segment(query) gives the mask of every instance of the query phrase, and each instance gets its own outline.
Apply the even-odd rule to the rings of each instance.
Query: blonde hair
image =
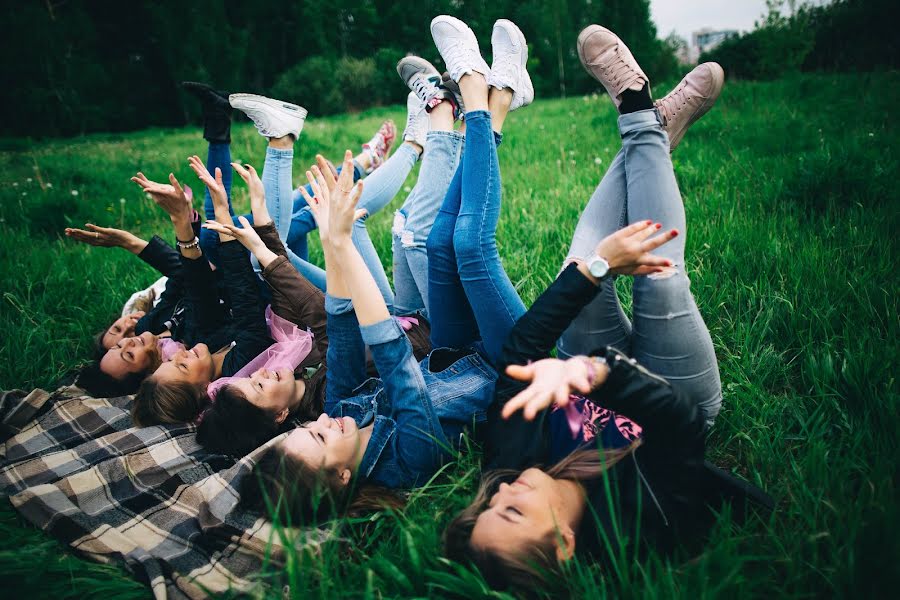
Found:
[[[547,585],[560,575],[560,564],[556,557],[555,548],[547,546],[532,545],[523,554],[497,553],[473,547],[471,543],[471,535],[478,517],[486,509],[501,483],[514,481],[522,471],[514,469],[499,469],[490,471],[484,475],[473,502],[453,519],[444,532],[445,552],[449,558],[461,562],[472,561],[493,589],[514,588],[526,594],[534,593],[536,584]],[[626,448],[611,450],[586,449],[574,452],[545,471],[551,478],[575,481],[585,481],[599,478],[609,469],[641,445],[638,439]]]

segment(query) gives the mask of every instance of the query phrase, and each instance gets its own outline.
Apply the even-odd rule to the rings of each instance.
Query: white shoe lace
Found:
[[[418,98],[427,103],[430,99],[439,93],[439,89],[434,84],[431,79],[423,74],[420,74],[411,80],[411,88]]]
[[[448,67],[452,66],[469,65],[480,62],[481,58],[475,50],[470,47],[462,40],[457,40],[451,44],[441,53],[444,60]]]

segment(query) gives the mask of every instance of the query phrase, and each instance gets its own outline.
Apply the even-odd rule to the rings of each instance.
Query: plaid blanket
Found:
[[[228,590],[250,592],[264,584],[259,574],[266,564],[277,568],[284,559],[285,545],[322,542],[324,531],[276,530],[267,518],[240,505],[240,491],[246,482],[254,486],[252,469],[258,459],[279,437],[240,460],[206,451],[196,442],[193,424],[132,428],[129,413],[130,397],[98,399],[84,395],[77,387],[67,387],[54,392],[10,393],[0,394],[0,430],[7,439],[0,449],[0,490],[25,518],[86,556],[102,562],[120,561],[151,588],[155,598],[199,598]]]

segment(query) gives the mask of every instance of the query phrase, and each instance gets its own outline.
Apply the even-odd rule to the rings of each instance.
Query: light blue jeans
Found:
[[[465,135],[452,131],[432,131],[427,134],[425,150],[416,184],[401,208],[395,214],[393,228],[393,273],[395,293],[394,306],[396,314],[400,315],[420,312],[428,317],[428,259],[426,243],[433,224],[458,166],[465,143]]]
[[[355,221],[352,233],[353,241],[366,263],[381,292],[389,311],[394,312],[394,294],[387,276],[366,228],[366,222],[369,217],[381,210],[391,202],[400,189],[419,157],[418,152],[409,144],[402,143],[388,160],[366,178],[362,194],[358,203],[358,207],[367,211],[367,216]]]
[[[294,191],[291,184],[293,151],[268,148],[262,179],[271,216],[281,239],[286,240],[291,229],[292,220],[297,216],[294,212]],[[418,154],[409,144],[402,144],[392,156],[366,179],[362,196],[359,202],[359,208],[365,208],[371,216],[386,206],[396,195],[418,158]],[[379,257],[365,227],[366,217],[355,223],[352,238],[363,259],[376,281],[389,309],[393,308],[393,292]],[[325,291],[326,279],[324,270],[299,256],[288,247],[288,257],[299,273],[321,290]],[[308,213],[309,207],[300,213]]]
[[[557,348],[560,357],[587,354],[611,345],[630,355],[650,371],[662,376],[696,400],[711,424],[721,406],[721,385],[716,358],[710,335],[691,293],[685,263],[686,218],[683,205],[669,154],[669,141],[656,110],[646,110],[619,116],[618,123],[623,145],[581,215],[568,253],[570,258],[585,258],[591,255],[599,241],[627,224],[647,219],[662,223],[664,229],[678,229],[680,235],[653,252],[672,260],[674,267],[668,273],[633,277],[633,322],[629,321],[620,304],[612,277],[605,281],[597,298],[582,311],[560,338]]]

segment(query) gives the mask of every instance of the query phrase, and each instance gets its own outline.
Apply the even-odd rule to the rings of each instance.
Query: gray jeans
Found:
[[[600,240],[629,223],[647,219],[662,223],[664,229],[678,228],[680,235],[653,253],[672,259],[674,266],[667,273],[633,277],[633,322],[624,314],[612,279],[605,281],[598,297],[580,313],[558,342],[559,357],[587,354],[610,344],[630,355],[649,370],[662,376],[697,402],[711,425],[720,408],[722,397],[718,366],[710,335],[691,293],[684,258],[686,231],[685,212],[671,162],[668,139],[656,110],[646,110],[619,116],[618,124],[623,144],[579,219],[569,252],[569,258],[587,258]]]

